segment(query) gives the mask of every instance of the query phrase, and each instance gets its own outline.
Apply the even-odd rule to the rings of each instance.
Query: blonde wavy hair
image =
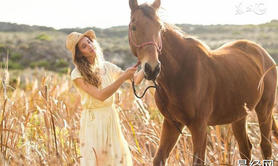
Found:
[[[80,72],[85,81],[97,87],[98,89],[101,85],[101,81],[100,70],[103,66],[104,61],[103,54],[98,42],[95,40],[92,41],[90,37],[86,36],[90,40],[93,42],[94,48],[95,46],[96,56],[92,64],[91,65],[87,58],[83,55],[82,54],[78,47],[78,44],[76,44],[75,49],[75,55],[73,59],[73,62],[77,68]]]

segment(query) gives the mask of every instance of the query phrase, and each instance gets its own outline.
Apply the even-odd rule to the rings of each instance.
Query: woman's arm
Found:
[[[134,75],[134,81],[135,85],[137,85],[141,83],[141,82],[144,78],[144,72],[142,68],[139,72]]]
[[[136,70],[136,68],[128,68],[118,79],[111,84],[105,88],[101,89],[99,89],[95,86],[88,83],[81,78],[78,78],[74,80],[74,83],[80,88],[86,92],[93,97],[101,101],[104,101],[116,92],[119,87],[120,87],[122,83],[131,78],[132,78]]]

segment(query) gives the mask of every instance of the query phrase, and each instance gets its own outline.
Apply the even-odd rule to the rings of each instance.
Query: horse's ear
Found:
[[[154,9],[158,9],[160,7],[161,1],[162,0],[155,0],[152,5],[152,6]]]
[[[138,6],[138,4],[137,0],[129,0],[129,4],[131,11],[134,11]]]

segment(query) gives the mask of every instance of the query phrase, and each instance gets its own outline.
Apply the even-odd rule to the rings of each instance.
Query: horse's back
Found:
[[[266,65],[269,67],[275,64],[275,62],[271,56],[267,53],[267,51],[258,44],[252,41],[248,40],[235,40],[237,41],[230,42],[225,44],[221,47],[215,50],[216,54],[217,53],[224,51],[224,50],[233,52],[236,51],[236,50],[241,52],[241,54],[243,54],[251,58],[257,62],[263,65]]]

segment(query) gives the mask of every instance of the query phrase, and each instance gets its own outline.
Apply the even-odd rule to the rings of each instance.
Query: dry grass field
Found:
[[[82,110],[80,103],[80,98],[69,77],[70,69],[67,74],[58,74],[40,69],[28,69],[18,72],[1,69],[0,74],[1,85],[0,92],[0,165],[30,165],[34,166],[41,165],[51,166],[60,165],[79,165],[79,161],[80,155],[78,134],[80,123],[80,114]],[[120,115],[122,127],[125,137],[128,142],[133,155],[134,166],[151,166],[152,159],[158,146],[161,126],[163,118],[156,106],[153,96],[154,90],[149,91],[142,101],[135,99],[129,84],[126,84],[120,91],[115,103]],[[206,161],[207,165],[215,166],[224,165],[236,165],[239,158],[239,152],[230,125],[223,125],[208,128],[209,134],[206,155]],[[168,166],[177,166],[192,165],[192,147],[191,136],[187,128],[183,129],[185,134],[181,136],[168,161]],[[252,154],[253,159],[258,160],[262,160],[262,156],[260,150],[260,133],[257,118],[254,112],[249,112],[247,125],[249,138],[253,145]],[[278,141],[272,136],[273,154],[274,165],[278,164]],[[137,87],[140,93],[147,86],[143,84]],[[275,118],[278,119],[277,112],[275,109]]]

